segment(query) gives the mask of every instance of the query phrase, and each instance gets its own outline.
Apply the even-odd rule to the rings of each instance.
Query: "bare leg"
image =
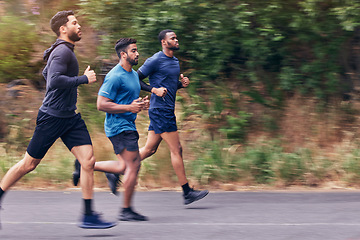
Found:
[[[157,151],[158,147],[162,140],[160,134],[155,134],[155,132],[153,131],[149,131],[148,133],[148,137],[145,146],[139,150],[139,152],[141,160],[143,160],[149,157],[155,153]]]
[[[171,154],[171,159],[173,167],[178,178],[179,182],[183,188],[184,195],[184,204],[186,205],[199,200],[203,198],[208,194],[207,190],[200,191],[189,188],[188,182],[186,177],[184,165],[182,155],[182,147],[180,141],[179,136],[177,131],[173,132],[166,132],[161,134],[161,137],[165,140],[169,147]]]
[[[188,182],[186,177],[184,163],[183,164],[182,152],[182,148],[177,130],[173,132],[165,132],[161,134],[162,139],[168,144],[170,152],[171,152],[171,160],[173,168],[178,178],[178,180],[181,186],[187,183]]]
[[[79,161],[81,165],[81,173],[80,177],[82,192],[83,199],[92,199],[93,197],[93,189],[94,181],[93,174],[95,162],[95,158],[93,154],[93,149],[92,145],[83,145],[81,146],[77,146],[73,147],[71,151],[74,155]]]
[[[41,159],[36,159],[32,157],[26,152],[24,158],[8,170],[8,171],[3,178],[1,182],[0,186],[2,190],[6,191],[25,175],[30,172],[34,170],[37,166],[40,163]]]
[[[117,223],[104,221],[99,217],[101,216],[92,210],[93,191],[94,179],[93,175],[95,162],[95,158],[93,153],[93,149],[92,145],[83,145],[81,146],[76,146],[71,149],[71,151],[81,164],[81,172],[80,177],[81,181],[82,195],[84,202],[84,213],[82,221],[78,226],[82,228],[102,229],[114,227]]]
[[[137,183],[137,179],[138,173],[140,169],[140,156],[138,151],[127,151],[125,148],[118,156],[117,154],[118,158],[122,158],[125,162],[126,166],[126,170],[125,171],[123,185],[125,189],[124,193],[124,197],[123,208],[127,208],[131,207],[131,202],[135,187]]]
[[[126,166],[125,162],[121,157],[119,154],[118,156],[117,156],[119,160],[117,161],[104,161],[96,162],[95,165],[94,170],[97,171],[113,173],[120,174],[124,174]]]

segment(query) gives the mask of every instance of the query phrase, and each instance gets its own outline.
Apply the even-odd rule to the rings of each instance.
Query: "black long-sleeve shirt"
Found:
[[[41,107],[40,108],[41,111],[53,116],[63,118],[71,117],[75,115],[77,96],[77,88],[80,84],[84,84],[88,83],[87,75],[77,76],[79,72],[79,67],[77,59],[73,51],[74,49],[74,45],[63,40],[57,39],[55,43],[48,49],[44,53],[44,60],[47,60],[47,64],[43,71],[43,75],[46,81],[46,93]]]

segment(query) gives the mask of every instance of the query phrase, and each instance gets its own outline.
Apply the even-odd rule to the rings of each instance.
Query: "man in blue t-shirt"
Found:
[[[147,141],[145,147],[140,149],[140,155],[142,160],[154,154],[163,139],[168,144],[171,154],[171,161],[179,182],[183,189],[184,203],[189,204],[203,198],[208,194],[208,190],[198,191],[190,188],[186,177],[182,154],[182,148],[177,129],[175,113],[175,107],[176,93],[179,88],[187,87],[189,83],[189,79],[180,74],[180,67],[178,59],[174,56],[174,52],[179,49],[179,44],[176,33],[171,30],[162,30],[158,37],[162,47],[162,51],[155,53],[152,57],[148,58],[142,66],[137,70],[140,80],[149,77],[150,86],[141,81],[142,90],[152,92],[150,103],[149,113],[150,123]],[[181,81],[178,80],[180,76]]]
[[[112,143],[118,161],[104,161],[96,162],[93,170],[105,172],[107,177],[115,176],[113,184],[113,193],[116,194],[116,189],[119,179],[119,174],[124,174],[123,185],[125,189],[123,207],[119,216],[119,220],[126,221],[146,221],[148,218],[133,211],[131,206],[131,202],[137,181],[137,178],[141,163],[138,144],[139,135],[135,126],[135,122],[138,112],[148,108],[149,101],[147,96],[142,99],[139,97],[140,89],[139,78],[137,72],[132,69],[133,66],[138,64],[138,59],[139,55],[135,39],[127,38],[122,38],[116,42],[115,49],[120,60],[118,64],[106,75],[103,83],[99,90],[98,95],[97,104],[98,110],[106,112],[106,116],[104,126],[106,135]],[[75,177],[80,176],[79,167],[77,167]],[[76,163],[75,166],[80,166]]]

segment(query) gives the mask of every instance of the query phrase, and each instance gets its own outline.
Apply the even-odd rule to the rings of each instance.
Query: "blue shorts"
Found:
[[[36,127],[32,138],[28,146],[27,151],[30,156],[37,159],[41,159],[44,157],[48,150],[58,138],[61,138],[64,143],[70,151],[73,147],[77,146],[88,145],[92,145],[91,139],[85,123],[81,117],[80,112],[73,117],[67,118],[61,118],[55,117],[41,111],[39,111],[37,116]]]
[[[116,155],[120,154],[125,148],[128,151],[138,151],[139,149],[138,145],[139,135],[137,131],[124,131],[119,134],[111,137],[109,137],[109,138],[113,145],[114,150]]]
[[[155,131],[155,134],[160,134],[164,132],[172,132],[177,131],[176,118],[175,114],[173,109],[172,109],[151,108],[153,109],[149,109],[149,113],[150,123],[148,130],[151,131]]]

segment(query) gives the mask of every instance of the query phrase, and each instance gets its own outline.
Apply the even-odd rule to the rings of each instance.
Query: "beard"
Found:
[[[76,33],[74,32],[72,33],[68,36],[71,41],[76,42],[82,39],[81,38],[77,33]]]
[[[180,49],[180,47],[173,46],[168,42],[167,41],[168,49],[175,51]]]
[[[134,66],[138,64],[138,59],[132,59],[128,57],[127,60],[132,66]]]

